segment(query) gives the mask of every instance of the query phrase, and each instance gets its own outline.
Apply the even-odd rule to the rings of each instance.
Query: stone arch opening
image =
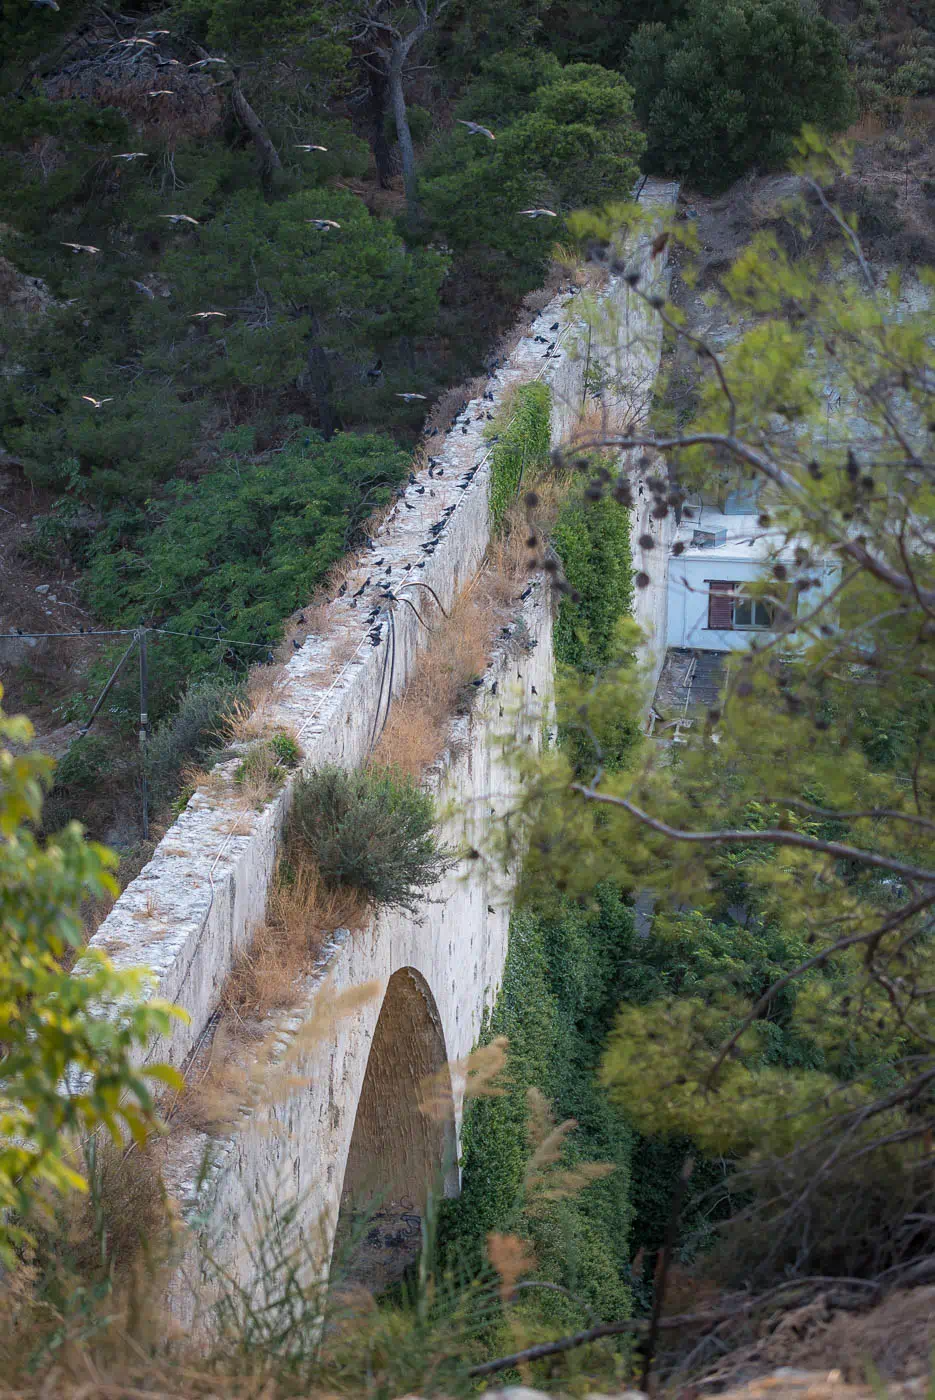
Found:
[[[408,966],[395,972],[389,980],[374,1034],[357,1109],[344,1178],[335,1245],[335,1262],[342,1273],[376,1291],[398,1278],[420,1251],[423,1219],[429,1192],[455,1196],[459,1186],[456,1128],[444,1036],[435,1000],[425,978]],[[422,1112],[420,1087],[432,1075],[443,1091],[433,1096],[441,1111],[430,1114]]]

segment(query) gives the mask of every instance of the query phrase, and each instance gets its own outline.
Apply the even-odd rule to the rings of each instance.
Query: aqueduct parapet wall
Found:
[[[323,1257],[330,1251],[349,1165],[360,1190],[369,1175],[392,1193],[417,1164],[447,1168],[446,1190],[454,1190],[463,1086],[453,1081],[450,1122],[429,1134],[412,1118],[410,1089],[417,1072],[468,1054],[500,986],[509,926],[509,879],[476,860],[451,873],[430,893],[419,919],[384,915],[362,934],[337,933],[317,974],[297,998],[296,1013],[282,1025],[282,1048],[289,1065],[289,1087],[245,1107],[237,1133],[213,1147],[213,1167],[200,1185],[199,1211],[232,1273],[243,1278],[250,1268],[245,1242],[251,1202],[288,1192],[306,1201],[309,1228],[320,1222]],[[261,811],[245,810],[228,781],[228,791],[199,789],[91,940],[120,966],[149,966],[161,994],[189,1013],[146,1057],[184,1067],[210,1036],[225,979],[264,913],[291,788],[289,783]],[[488,382],[496,410],[512,387],[541,377],[552,389],[554,446],[567,440],[599,384],[612,423],[645,416],[662,347],[659,320],[620,276],[611,276],[598,294],[603,332],[582,323],[578,294],[562,289],[522,332],[508,360]],[[454,721],[448,748],[428,775],[444,815],[442,838],[481,849],[510,802],[516,777],[501,748],[508,735],[537,746],[547,738],[552,680],[552,602],[541,580],[518,609],[532,646],[523,653],[507,646],[494,656],[472,712]],[[489,540],[488,453],[480,401],[473,401],[434,453],[445,473],[441,479],[422,472],[375,536],[376,553],[394,567],[410,563],[447,608],[481,568]],[[286,667],[268,718],[297,732],[306,770],[328,762],[355,766],[367,759],[386,678],[383,647],[371,647],[349,594],[332,605],[334,621],[326,637],[309,637]],[[183,1201],[194,1201],[205,1140],[191,1132],[172,1141],[167,1176]],[[397,608],[393,694],[404,689],[427,637],[409,608]],[[302,1040],[313,998],[336,1004],[354,987],[370,989],[355,1009],[328,1022],[327,1033]],[[628,254],[655,278],[664,276],[664,254],[651,260],[648,242]],[[421,550],[429,529],[449,506],[455,507],[432,555]],[[650,184],[641,193],[645,203],[672,204],[676,187]],[[411,1218],[417,1218],[424,1182],[413,1183]],[[557,346],[551,355],[535,339],[540,327]],[[386,1035],[393,1035],[398,1075],[386,1053]],[[458,477],[478,466],[468,489],[459,490]],[[379,1100],[392,1099],[380,1124]]]

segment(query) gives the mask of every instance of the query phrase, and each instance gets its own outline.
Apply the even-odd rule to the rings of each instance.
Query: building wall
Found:
[[[724,559],[713,553],[710,558],[671,558],[668,563],[667,608],[667,644],[671,647],[716,651],[746,650],[753,638],[771,635],[760,631],[743,629],[717,630],[708,628],[709,580],[755,582],[763,578],[765,564],[762,560]],[[837,564],[827,564],[812,570],[812,574],[821,578],[821,587],[804,594],[802,606],[813,607],[836,586],[841,573]]]

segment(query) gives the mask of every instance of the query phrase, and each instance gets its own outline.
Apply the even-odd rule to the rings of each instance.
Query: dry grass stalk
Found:
[[[299,864],[285,881],[281,873],[270,895],[266,922],[257,929],[250,947],[240,957],[229,975],[222,994],[222,1006],[242,1020],[260,1020],[274,1010],[292,1007],[300,996],[300,979],[311,971],[328,937],[338,928],[360,929],[366,919],[365,909],[350,891],[327,891],[314,868]]]
[[[485,672],[493,632],[500,618],[492,613],[488,600],[478,591],[466,590],[455,603],[448,618],[441,619],[404,693],[394,702],[386,728],[371,758],[372,766],[392,768],[417,780],[444,748],[452,715],[464,701],[466,687]]]

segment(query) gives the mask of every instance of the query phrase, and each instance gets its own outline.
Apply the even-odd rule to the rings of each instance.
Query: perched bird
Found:
[[[115,153],[114,158],[120,160],[124,160],[130,162],[136,159],[145,157],[147,153],[138,151],[136,152]]]
[[[385,575],[390,575],[392,572],[393,565],[388,565],[385,570]]]
[[[302,643],[300,640],[294,638],[292,641],[293,648],[297,651],[301,649]]]
[[[480,688],[483,684],[483,678],[474,678],[471,682],[472,687],[476,688]]]
[[[361,596],[369,585],[371,581],[371,577],[369,575],[364,582],[354,595],[352,595],[355,599]]]
[[[366,372],[367,378],[374,381],[382,375],[383,369],[383,364],[382,359],[378,359]]]
[[[342,597],[346,593],[348,585],[346,581],[343,581],[338,591],[337,596]]]
[[[415,566],[417,570],[420,569],[424,569],[427,561],[422,561]]]
[[[191,314],[193,319],[204,319],[216,317],[226,318],[227,314],[211,310],[213,311],[203,311]]]
[[[374,562],[374,567],[379,567],[383,566],[386,557],[382,557]]]
[[[92,404],[95,409],[99,409],[104,403],[113,401],[112,397],[98,399],[89,395],[81,395],[82,399]]]
[[[325,232],[331,229],[340,229],[341,225],[336,221],[328,219],[315,218],[307,221],[309,223],[319,231]]]
[[[531,687],[531,694],[537,696],[538,694],[537,688],[533,685]]]
[[[413,567],[411,563],[407,563],[407,564],[403,566],[403,572],[407,572],[411,571],[412,567]]]
[[[90,245],[86,245],[78,243],[67,242],[63,242],[63,246],[68,246],[76,252],[83,252],[91,254],[96,254],[101,252],[100,248]]]
[[[465,125],[469,134],[474,134],[481,135],[491,140],[495,140],[494,133],[487,128],[470,120],[458,119],[459,124]]]
[[[538,219],[544,217],[558,217],[555,212],[545,208],[531,208],[520,211],[521,214],[532,219]]]
[[[412,392],[404,392],[402,393],[396,393],[395,396],[400,398],[407,402],[425,400],[427,396],[423,394]]]
[[[155,293],[145,284],[135,280],[136,279],[130,279],[132,283],[137,289],[139,291],[149,299],[155,299]]]
[[[490,693],[495,696],[496,696],[498,689],[498,682],[495,680],[492,684],[490,689]]]
[[[561,324],[557,321],[551,325],[549,329],[553,332],[558,330]]]
[[[529,597],[533,590],[533,585],[530,584],[520,595],[520,599],[524,601]]]
[[[425,494],[425,486],[421,486],[416,488],[415,494],[421,495]]]
[[[492,914],[496,913],[494,907],[488,904],[487,907],[487,912],[491,914]]]
[[[403,500],[403,504],[408,511],[412,511],[416,508],[409,503]]]
[[[315,151],[326,152],[328,148],[321,145],[311,144],[296,144],[294,148],[307,153]]]
[[[439,431],[437,426],[431,429],[427,434],[427,436],[432,437],[437,436]]]
[[[299,614],[296,620],[299,625],[304,625],[306,620],[304,614]]]
[[[165,95],[177,95],[175,90],[162,89],[164,90],[152,90],[148,91],[147,95],[152,98]]]
[[[190,216],[183,214],[166,214],[158,217],[169,220],[174,226],[184,222],[197,226],[201,222]]]

